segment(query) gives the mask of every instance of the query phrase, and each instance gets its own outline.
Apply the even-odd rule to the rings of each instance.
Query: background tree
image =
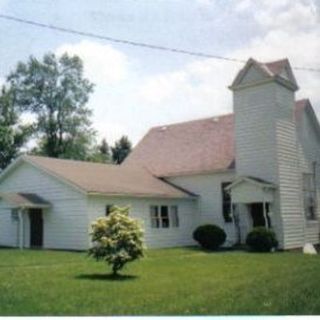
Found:
[[[9,89],[7,89],[3,86],[1,90],[0,97],[0,171],[4,169],[12,160],[18,156],[21,148],[27,141],[32,131],[32,126],[22,125],[20,119],[20,114],[14,106],[14,96],[13,92]]]
[[[132,145],[127,136],[122,136],[117,142],[116,140],[114,147],[111,148],[112,154],[112,158],[113,162],[117,164],[121,164],[131,151],[132,147]]]
[[[80,159],[85,159],[89,151],[94,138],[95,132],[91,127],[91,123],[90,118],[93,112],[85,106],[93,89],[93,84],[83,77],[83,65],[81,59],[76,56],[69,56],[65,54],[60,57],[56,57],[53,53],[45,54],[41,61],[31,56],[26,63],[18,63],[16,70],[10,74],[8,78],[15,95],[15,103],[22,111],[30,112],[36,116],[35,128],[39,142],[36,152],[43,155],[54,157]]]
[[[92,233],[91,233],[93,245],[90,249],[89,254],[98,260],[103,260],[112,266],[113,275],[116,276],[126,263],[136,260],[143,256],[144,249],[143,240],[143,231],[138,220],[129,217],[129,207],[120,208],[115,206],[111,208],[111,212],[108,217],[99,218],[94,222],[92,224]]]
[[[102,139],[101,143],[95,146],[93,149],[92,155],[89,157],[88,158],[89,161],[96,162],[105,163],[109,163],[111,162],[110,149],[108,144],[105,138],[103,139]]]

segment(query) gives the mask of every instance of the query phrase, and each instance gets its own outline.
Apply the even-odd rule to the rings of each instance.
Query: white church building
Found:
[[[130,205],[130,216],[140,219],[144,226],[146,244],[150,247],[164,247],[193,245],[192,232],[197,226],[208,223],[219,225],[227,234],[226,246],[244,242],[248,232],[255,226],[264,226],[275,231],[281,249],[302,248],[306,242],[319,244],[320,133],[319,123],[309,100],[295,100],[295,92],[299,89],[287,59],[263,64],[250,58],[230,86],[233,96],[233,113],[209,118],[151,128],[121,166],[30,156],[22,156],[12,163],[0,176],[0,246],[85,250],[90,246],[89,230],[91,222],[98,217],[107,215],[112,205]]]

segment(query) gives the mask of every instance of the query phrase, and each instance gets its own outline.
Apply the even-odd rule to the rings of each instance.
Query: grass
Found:
[[[234,314],[238,315],[251,314],[320,314],[320,256],[308,256],[297,253],[258,254],[239,252],[206,253],[194,248],[150,250],[143,260],[130,264],[123,272],[123,277],[116,279],[109,276],[110,269],[103,263],[92,260],[83,253],[0,249],[0,315],[183,315]]]

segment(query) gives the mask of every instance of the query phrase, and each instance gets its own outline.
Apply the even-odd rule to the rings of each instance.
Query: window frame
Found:
[[[14,222],[18,222],[19,220],[19,210],[16,208],[12,208],[11,211],[11,221]]]
[[[302,174],[302,186],[303,202],[304,212],[306,220],[311,221],[316,221],[317,219],[317,196],[316,191],[315,178],[313,173],[307,173],[307,172]]]
[[[150,205],[149,207],[150,221],[150,225],[152,229],[164,229],[179,228],[180,224],[179,217],[179,213],[178,205],[163,205],[159,204],[161,205]]]

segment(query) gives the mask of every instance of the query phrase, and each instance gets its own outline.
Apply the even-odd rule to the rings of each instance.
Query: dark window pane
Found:
[[[105,214],[107,216],[110,214],[112,210],[110,209],[112,209],[114,205],[106,205],[106,209]]]
[[[314,175],[309,173],[304,173],[303,176],[303,192],[304,208],[306,219],[311,220],[315,220],[316,218],[316,199],[315,186]]]
[[[168,206],[161,206],[161,218],[167,218],[169,217],[168,212]]]
[[[169,213],[168,206],[161,206],[161,211],[160,211],[162,226],[164,228],[169,228]]]
[[[169,219],[162,219],[162,227],[165,228],[169,228]]]

